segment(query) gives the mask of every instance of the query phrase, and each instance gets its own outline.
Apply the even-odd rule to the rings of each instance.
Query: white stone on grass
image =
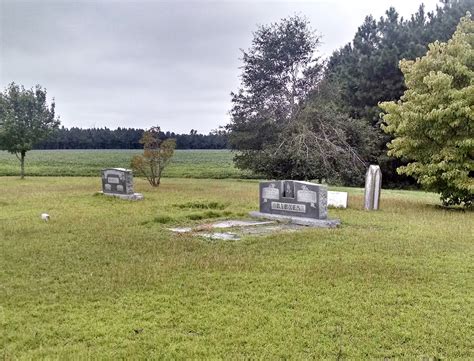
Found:
[[[177,228],[168,228],[168,230],[169,230],[176,233],[187,233],[192,232],[192,228],[188,227],[179,227]]]
[[[199,234],[199,236],[210,239],[217,240],[240,240],[240,238],[237,234],[228,232],[223,232],[225,233],[205,233]]]
[[[343,208],[347,208],[348,204],[348,193],[346,192],[330,191],[329,190],[327,194],[328,206],[330,207]]]
[[[228,220],[230,221],[226,221],[215,223],[210,225],[212,229],[213,228],[222,228],[243,227],[259,226],[263,225],[272,224],[276,222],[270,221],[263,221],[265,222],[257,221],[250,221],[232,220]]]

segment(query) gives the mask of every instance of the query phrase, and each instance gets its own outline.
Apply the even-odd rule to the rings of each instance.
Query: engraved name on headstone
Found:
[[[271,209],[274,210],[281,210],[285,211],[296,212],[305,213],[306,211],[306,206],[302,204],[293,204],[277,202],[271,202]]]
[[[382,175],[379,165],[370,165],[368,170],[366,174],[365,188],[364,201],[364,208],[367,210],[378,210],[379,208],[380,197],[381,189]]]
[[[327,187],[309,182],[293,181],[286,181],[260,182],[260,213],[273,214],[320,219],[327,219]]]

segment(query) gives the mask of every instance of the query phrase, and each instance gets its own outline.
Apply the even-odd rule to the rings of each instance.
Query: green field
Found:
[[[251,180],[165,179],[159,189],[153,189],[142,179],[136,180],[136,190],[144,194],[145,201],[130,202],[93,195],[100,187],[100,177],[31,177],[21,182],[17,177],[0,177],[0,355],[5,359],[365,359],[474,359],[474,353],[474,222],[472,212],[439,209],[437,195],[419,192],[383,190],[380,211],[368,212],[361,209],[362,189],[350,189],[350,209],[330,211],[330,216],[341,218],[342,226],[337,229],[305,229],[299,232],[246,237],[239,241],[211,241],[187,234],[173,234],[166,229],[171,226],[205,223],[216,219],[241,218],[258,206],[258,183]],[[43,211],[52,215],[49,224],[39,220]]]
[[[134,155],[142,153],[142,150],[35,150],[27,153],[25,167],[27,175],[42,176],[99,176],[101,168],[118,167],[129,168],[131,159]],[[232,161],[233,153],[227,150],[177,150],[170,164],[164,173],[164,177],[203,178],[247,178],[251,176],[249,172],[243,172],[235,168]],[[19,174],[19,161],[14,155],[0,150],[0,176],[14,176]]]

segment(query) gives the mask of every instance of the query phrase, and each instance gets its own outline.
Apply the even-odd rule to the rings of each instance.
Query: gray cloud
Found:
[[[0,0],[0,86],[4,88],[11,81],[30,87],[38,83],[47,88],[49,95],[55,97],[58,111],[65,126],[147,127],[158,124],[165,130],[187,132],[192,128],[207,132],[227,123],[230,106],[230,92],[237,89],[239,82],[240,48],[248,48],[257,24],[266,24],[297,13],[307,16],[316,30],[324,36],[320,54],[327,55],[352,39],[354,33],[368,13],[378,17],[392,4],[402,15],[407,16],[415,11],[419,5],[410,0],[330,1],[238,1],[31,1]],[[428,9],[433,9],[437,1],[426,1]]]

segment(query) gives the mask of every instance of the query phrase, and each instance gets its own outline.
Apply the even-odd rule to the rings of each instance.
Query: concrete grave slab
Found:
[[[318,219],[302,217],[288,216],[276,214],[271,214],[259,212],[254,211],[249,213],[251,217],[266,219],[270,219],[281,222],[289,222],[297,225],[313,227],[324,228],[335,228],[340,225],[340,220],[336,219]]]
[[[223,228],[242,227],[249,227],[260,226],[269,224],[273,224],[276,222],[270,221],[251,221],[231,220],[227,220],[229,221],[218,222],[220,223],[215,223],[211,225],[211,228]]]
[[[180,234],[186,234],[188,233],[194,236],[217,240],[238,240],[242,237],[247,235],[252,236],[266,235],[285,232],[294,232],[306,228],[307,224],[284,223],[272,221],[265,221],[230,220],[200,225],[193,228],[189,227],[180,227],[168,228],[169,231]],[[213,232],[213,230],[224,229],[226,228],[232,228],[232,232]],[[331,223],[327,222],[334,222],[334,220],[327,220],[324,227],[328,228]]]
[[[236,233],[224,232],[222,233],[202,233],[198,234],[199,236],[210,239],[215,240],[228,240],[232,241],[241,239]]]

